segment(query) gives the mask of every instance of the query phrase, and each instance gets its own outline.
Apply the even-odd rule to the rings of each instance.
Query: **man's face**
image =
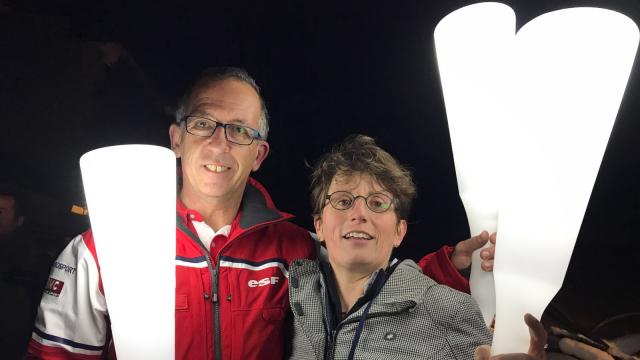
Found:
[[[5,235],[9,234],[14,231],[17,227],[21,225],[23,218],[16,215],[15,210],[15,200],[12,196],[0,195],[0,235]]]
[[[251,171],[257,171],[268,153],[269,145],[265,141],[255,140],[249,145],[239,145],[226,141],[223,128],[218,128],[212,137],[200,137],[188,133],[182,128],[174,124],[170,129],[171,144],[176,156],[181,158],[183,179],[182,199],[188,206],[197,203],[222,202],[241,199],[247,179]],[[240,81],[229,79],[204,84],[192,97],[186,115],[196,115],[212,119],[225,123],[233,123],[258,129],[261,112],[261,105],[259,97],[253,88]]]

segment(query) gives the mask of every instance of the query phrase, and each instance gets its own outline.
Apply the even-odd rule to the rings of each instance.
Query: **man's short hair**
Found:
[[[255,80],[251,77],[247,71],[241,68],[233,67],[212,67],[206,69],[199,75],[185,95],[179,101],[175,116],[177,122],[181,122],[186,115],[189,115],[185,112],[189,109],[191,100],[194,94],[201,90],[201,86],[223,80],[238,80],[252,87],[259,97],[261,105],[261,115],[259,121],[259,131],[262,139],[266,140],[268,135],[269,127],[269,117],[265,102],[261,94],[260,89]]]
[[[363,135],[356,134],[348,137],[341,143],[334,145],[331,151],[322,156],[315,164],[312,170],[310,187],[312,210],[314,216],[320,215],[326,203],[326,196],[332,181],[337,176],[350,176],[356,174],[363,174],[371,176],[387,191],[391,193],[395,200],[395,211],[399,219],[408,219],[412,202],[416,195],[416,188],[409,170],[398,162],[395,158],[376,144],[373,138]]]

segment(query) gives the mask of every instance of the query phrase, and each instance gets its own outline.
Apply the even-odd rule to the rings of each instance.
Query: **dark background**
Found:
[[[176,99],[199,72],[207,66],[233,65],[246,68],[260,83],[271,115],[271,154],[256,177],[265,184],[280,208],[298,215],[296,222],[311,229],[305,165],[350,133],[363,133],[375,137],[380,145],[413,169],[419,189],[407,238],[398,256],[416,259],[444,244],[452,244],[470,236],[464,210],[458,196],[448,131],[434,53],[433,31],[437,22],[449,12],[473,2],[457,1],[276,1],[169,1],[165,2],[0,0],[0,181],[18,182],[29,194],[32,225],[58,239],[83,231],[88,219],[70,212],[71,205],[84,203],[77,159],[86,151],[103,146],[128,143],[168,144],[167,130]],[[636,148],[640,135],[638,95],[640,80],[636,63],[596,182],[564,286],[553,303],[582,328],[589,328],[613,314],[640,310],[638,271],[640,251],[640,197],[638,193],[640,157]],[[640,23],[640,1],[546,1],[505,1],[516,11],[519,27],[540,13],[571,6],[598,6],[620,11]],[[129,53],[111,66],[102,61],[99,44],[106,42],[119,42]]]

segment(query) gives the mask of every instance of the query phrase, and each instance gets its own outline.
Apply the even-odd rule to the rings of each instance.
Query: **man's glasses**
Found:
[[[232,143],[240,145],[251,145],[255,139],[261,140],[262,138],[258,130],[249,127],[231,123],[224,123],[211,119],[199,116],[188,115],[182,119],[186,124],[186,131],[193,135],[203,137],[211,137],[219,127],[223,128],[224,130],[226,140]]]
[[[378,213],[382,213],[390,209],[394,201],[392,198],[385,194],[381,193],[376,193],[370,194],[366,197],[361,195],[355,196],[349,192],[345,191],[337,191],[326,196],[326,200],[328,200],[332,207],[338,210],[347,210],[353,207],[357,198],[363,198],[368,208],[372,211]]]

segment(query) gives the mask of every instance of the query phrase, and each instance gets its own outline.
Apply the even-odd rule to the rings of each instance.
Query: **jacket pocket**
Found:
[[[178,311],[188,311],[189,307],[188,296],[184,294],[176,294],[175,306],[175,310]]]
[[[283,357],[286,310],[280,307],[271,307],[267,308],[261,308],[232,311],[233,322],[232,353],[232,359],[237,360],[244,359],[280,359]]]

